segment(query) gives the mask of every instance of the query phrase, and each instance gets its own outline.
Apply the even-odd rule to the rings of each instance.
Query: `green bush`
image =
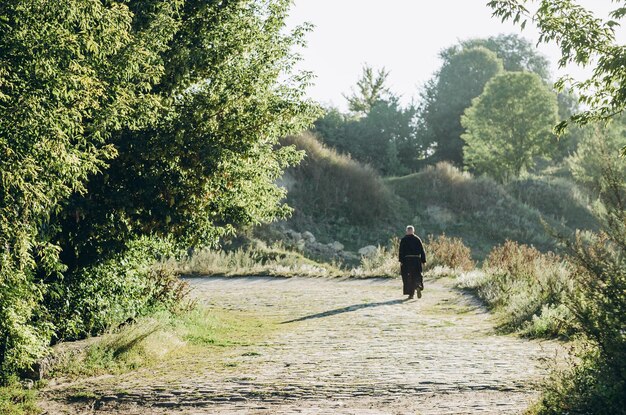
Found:
[[[534,412],[543,415],[570,414],[626,414],[626,206],[624,202],[626,174],[622,167],[617,169],[608,161],[602,168],[602,175],[597,180],[602,207],[598,215],[601,225],[601,232],[578,232],[573,240],[565,240],[575,267],[572,277],[574,287],[567,299],[567,305],[573,317],[572,324],[579,336],[579,341],[574,348],[569,368],[554,373],[552,381],[548,384]]]
[[[571,180],[564,178],[542,177],[532,177],[512,181],[506,184],[506,189],[510,194],[521,202],[537,210],[542,214],[572,229],[585,229],[594,230],[598,228],[599,224],[590,206],[590,198],[581,191]]]
[[[416,227],[418,234],[439,234],[444,233],[452,237],[460,237],[476,257],[484,258],[493,246],[504,243],[508,239],[536,246],[543,250],[554,250],[556,245],[553,239],[546,233],[541,221],[541,214],[536,209],[521,203],[509,194],[502,185],[485,176],[477,177],[462,171],[448,163],[440,163],[428,167],[418,173],[402,177],[387,179],[386,182],[395,194],[405,199],[410,208],[406,215]]]
[[[316,218],[341,217],[356,225],[365,225],[375,223],[391,211],[393,195],[385,185],[378,174],[370,167],[353,160],[348,156],[341,155],[321,144],[315,136],[309,133],[284,138],[281,143],[285,145],[295,145],[297,149],[305,151],[305,159],[298,165],[287,170],[290,184],[287,200],[293,208],[302,210],[306,208]]]
[[[173,254],[172,245],[169,241],[147,238],[141,238],[127,243],[127,248],[124,253],[118,254],[68,276],[66,281],[49,301],[49,308],[58,324],[56,332],[56,340],[70,340],[98,334],[159,309],[166,309],[174,311],[183,304],[183,299],[187,291],[186,284],[178,279],[176,275],[157,262],[165,255]]]
[[[5,386],[0,386],[0,415],[36,415],[41,413],[41,411],[36,404],[36,391],[25,389],[17,382],[13,380]]]
[[[294,209],[293,216],[288,222],[289,226],[300,231],[310,231],[323,242],[338,240],[351,250],[356,250],[366,245],[384,243],[399,229],[405,229],[397,224],[406,210],[405,203],[388,188],[374,169],[326,147],[311,133],[305,133],[300,135],[287,137],[280,142],[285,145],[295,145],[298,150],[303,150],[306,154],[305,159],[297,166],[288,169],[282,179],[282,183],[288,190],[286,202]]]
[[[274,184],[285,168],[298,162],[301,156],[293,148],[277,146],[279,137],[304,130],[318,113],[316,105],[303,97],[309,75],[294,70],[294,47],[302,44],[306,26],[285,30],[289,0],[219,2],[171,1],[84,1],[8,0],[0,2],[0,88],[0,379],[31,365],[47,351],[51,338],[73,338],[97,333],[123,320],[138,316],[162,300],[167,308],[170,295],[177,296],[176,282],[161,271],[150,269],[151,254],[134,246],[148,238],[171,238],[180,248],[216,244],[220,237],[234,232],[237,224],[256,224],[286,217],[290,210],[282,201],[286,192]]]
[[[548,385],[535,411],[542,415],[553,415],[565,413],[578,414],[626,414],[626,295],[626,256],[624,250],[626,246],[626,215],[623,209],[618,209],[604,225],[605,232],[584,236],[580,233],[577,239],[570,244],[577,267],[574,276],[575,288],[567,303],[574,317],[574,326],[581,337],[575,348],[568,369],[556,372]]]

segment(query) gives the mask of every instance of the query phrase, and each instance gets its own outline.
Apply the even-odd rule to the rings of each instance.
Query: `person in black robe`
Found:
[[[414,227],[410,225],[406,227],[406,235],[400,240],[399,255],[399,260],[401,264],[401,272],[403,283],[403,294],[409,295],[408,299],[414,298],[414,294],[417,290],[417,297],[421,299],[421,292],[423,289],[422,264],[426,263],[426,256],[421,239],[414,233]]]

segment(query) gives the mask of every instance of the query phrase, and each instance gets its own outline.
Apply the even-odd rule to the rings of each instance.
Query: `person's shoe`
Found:
[[[421,289],[417,288],[419,289],[416,290],[417,296],[418,299],[422,297]]]

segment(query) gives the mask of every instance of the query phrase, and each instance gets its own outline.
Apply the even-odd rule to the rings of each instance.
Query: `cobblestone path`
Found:
[[[398,280],[359,280],[243,278],[190,278],[196,298],[210,307],[253,312],[281,322],[280,328],[260,344],[230,348],[218,356],[203,358],[181,372],[155,368],[124,375],[85,380],[82,384],[102,397],[88,405],[59,403],[48,407],[51,414],[107,413],[143,414],[520,414],[536,396],[537,383],[545,376],[542,360],[554,356],[558,346],[550,342],[536,342],[493,333],[493,318],[469,297],[455,290],[450,279],[427,281],[423,299],[404,300]],[[61,395],[64,390],[51,388],[49,396]]]

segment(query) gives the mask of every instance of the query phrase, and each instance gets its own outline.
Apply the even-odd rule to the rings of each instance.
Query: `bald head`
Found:
[[[415,231],[413,226],[412,225],[408,225],[406,228],[406,234],[409,235],[413,235]]]

